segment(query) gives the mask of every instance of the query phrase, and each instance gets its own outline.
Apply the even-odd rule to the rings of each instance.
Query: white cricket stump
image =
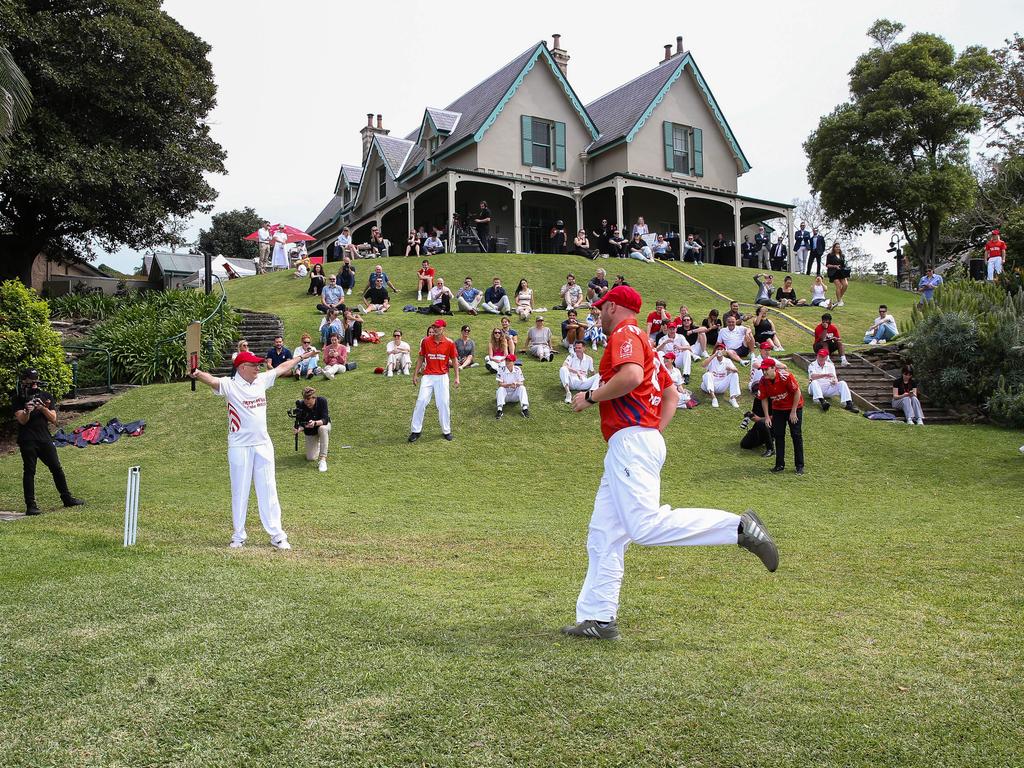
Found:
[[[140,466],[134,466],[129,468],[128,472],[125,507],[124,538],[123,547],[131,546],[136,544],[140,479]]]

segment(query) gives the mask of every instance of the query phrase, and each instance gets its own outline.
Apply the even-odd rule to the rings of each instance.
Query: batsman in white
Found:
[[[576,623],[562,629],[564,634],[585,638],[618,640],[617,614],[626,547],[632,542],[648,546],[737,545],[755,554],[771,572],[779,565],[777,548],[755,512],[748,511],[741,516],[719,509],[673,508],[660,502],[660,473],[667,454],[662,433],[675,414],[678,395],[644,331],[638,327],[636,315],[642,304],[641,296],[630,286],[617,286],[591,305],[600,308],[602,325],[609,338],[599,369],[601,383],[598,388],[574,395],[573,408],[578,412],[599,403],[602,433],[609,445],[588,531],[589,566],[576,606]]]
[[[267,403],[266,392],[280,376],[285,375],[302,360],[316,354],[315,350],[300,354],[263,373],[259,373],[259,366],[265,359],[246,351],[237,355],[234,360],[235,374],[231,377],[217,377],[197,369],[189,375],[208,386],[227,401],[228,431],[228,458],[232,496],[233,533],[229,547],[241,548],[246,540],[245,522],[251,487],[255,486],[260,517],[274,547],[281,550],[291,549],[287,536],[281,525],[281,511],[276,488],[274,447],[268,432],[266,419]]]

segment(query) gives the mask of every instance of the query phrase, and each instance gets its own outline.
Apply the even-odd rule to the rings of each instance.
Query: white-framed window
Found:
[[[377,169],[377,188],[378,192],[377,199],[382,201],[386,196],[387,192],[386,185],[386,169],[382,166]]]

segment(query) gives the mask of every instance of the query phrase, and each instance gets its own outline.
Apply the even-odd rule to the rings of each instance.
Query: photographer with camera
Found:
[[[758,385],[756,382],[751,388],[754,395],[752,410],[745,412],[744,417],[740,424],[740,429],[745,432],[740,442],[740,448],[747,450],[755,450],[763,447],[762,457],[765,458],[774,456],[774,441],[773,436],[766,423],[764,406],[758,396]]]
[[[34,481],[37,461],[41,461],[49,470],[65,507],[81,506],[86,502],[71,495],[56,449],[52,443],[49,426],[57,423],[56,407],[53,396],[43,390],[36,370],[30,369],[22,373],[21,381],[13,401],[14,414],[18,424],[17,441],[23,460],[23,489],[27,515],[37,515],[41,513],[36,503]]]
[[[327,472],[327,456],[331,426],[326,397],[318,396],[314,387],[305,387],[302,392],[302,400],[295,400],[295,408],[288,414],[294,417],[294,432],[297,438],[300,430],[305,434],[305,454],[308,461],[318,460],[318,471]]]

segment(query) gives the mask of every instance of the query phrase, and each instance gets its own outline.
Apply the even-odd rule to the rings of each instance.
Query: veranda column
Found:
[[[518,182],[513,182],[513,189],[514,239],[513,248],[514,252],[518,254],[523,253],[522,240],[522,218],[521,213],[522,185]]]
[[[742,266],[741,255],[741,222],[740,213],[741,209],[739,201],[733,201],[734,213],[734,248],[735,266],[739,267]]]
[[[575,204],[576,218],[576,230],[584,229],[583,218],[582,195],[581,190],[577,187],[573,189],[573,196]]]
[[[620,228],[621,236],[625,237],[627,228],[624,219],[623,194],[623,183],[621,177],[616,177],[614,182],[615,186],[616,220],[615,224]]]
[[[407,217],[408,223],[407,230],[411,231],[415,228],[413,206],[413,197],[411,193],[406,193],[407,211]]]
[[[687,238],[685,214],[685,208],[686,192],[681,189],[677,191],[678,204],[680,241],[679,245],[680,249],[679,259],[683,262],[683,244]]]
[[[448,222],[447,226],[449,233],[449,252],[456,253],[456,234],[452,223],[455,212],[456,198],[456,182],[454,173],[449,172],[446,174],[447,182],[447,208]]]
[[[788,267],[789,271],[793,271],[793,265],[796,264],[795,258],[795,254],[793,251],[793,238],[794,234],[793,213],[792,209],[786,209],[786,220],[787,228],[786,239],[789,255]]]

